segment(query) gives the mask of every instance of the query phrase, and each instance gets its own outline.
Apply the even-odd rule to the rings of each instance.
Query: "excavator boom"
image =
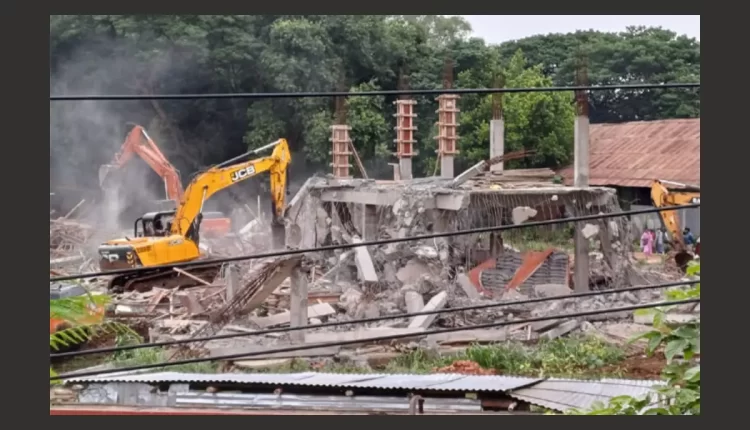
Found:
[[[188,186],[179,206],[171,227],[171,234],[189,237],[194,229],[196,219],[203,209],[203,205],[208,198],[217,192],[235,184],[267,171],[270,173],[271,195],[274,208],[276,223],[280,222],[284,214],[287,176],[287,168],[292,159],[286,139],[281,139],[273,143],[246,153],[213,167],[197,176]],[[271,147],[275,148],[270,156],[233,164],[232,163],[249,155],[255,154]]]
[[[99,173],[100,186],[103,186],[110,172],[121,168],[136,155],[140,156],[149,166],[156,173],[163,179],[165,186],[165,191],[167,199],[178,201],[182,198],[183,190],[177,169],[169,162],[150,137],[142,126],[136,125],[130,132],[126,138],[119,152],[115,154],[113,160],[110,164],[101,166]]]
[[[695,203],[700,203],[700,188],[675,182],[663,180],[656,180],[652,183],[651,190],[651,198],[654,206],[659,208],[684,205]],[[684,269],[689,261],[693,258],[687,251],[687,248],[683,237],[678,214],[676,210],[667,210],[659,212],[663,225],[670,235],[673,243],[677,252],[675,259],[679,267]],[[670,190],[667,185],[678,188]]]

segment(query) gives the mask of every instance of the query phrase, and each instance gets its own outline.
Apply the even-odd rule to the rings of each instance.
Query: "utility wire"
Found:
[[[82,372],[72,372],[49,377],[50,381],[66,379],[76,379],[85,377],[166,367],[214,361],[236,359],[278,353],[293,352],[328,347],[353,345],[363,343],[363,338],[343,341],[300,345],[264,351],[247,352],[210,357],[202,357],[169,362],[138,365],[129,367]],[[478,329],[482,329],[569,318],[573,318],[642,309],[693,303],[700,303],[700,298],[683,300],[656,302],[622,307],[555,315],[525,319],[443,329],[439,329],[375,337],[366,339],[367,342],[385,341],[420,336],[457,332]]]
[[[586,297],[665,288],[699,283],[699,280],[690,280],[632,287],[628,288],[586,292],[523,300],[487,303],[478,305],[401,314],[344,321],[340,321],[318,324],[313,326],[287,327],[263,330],[250,333],[236,333],[178,340],[128,345],[62,353],[50,354],[50,359],[81,356],[104,353],[112,353],[131,350],[179,345],[197,342],[202,342],[242,337],[258,336],[276,333],[282,333],[347,325],[361,324],[426,315],[431,315],[501,307],[506,307]]]
[[[180,268],[197,268],[232,262],[310,253],[374,246],[379,246],[388,244],[422,240],[465,235],[477,234],[567,223],[620,217],[685,209],[700,208],[700,203],[683,205],[602,214],[590,215],[561,219],[531,222],[514,225],[497,226],[413,236],[404,238],[395,238],[356,243],[332,245],[315,248],[294,249],[249,255],[187,262],[129,269],[121,269],[117,270],[51,277],[49,282],[55,282],[114,275],[133,274],[163,269]]]
[[[561,86],[517,88],[489,88],[455,89],[405,90],[385,90],[356,92],[340,91],[314,92],[282,92],[260,93],[215,93],[131,95],[50,95],[50,101],[114,101],[137,100],[185,100],[208,99],[260,99],[283,98],[312,98],[366,96],[436,95],[443,94],[486,94],[579,91],[632,90],[653,89],[690,88],[700,88],[700,83],[665,83],[663,84],[632,84],[588,86]]]

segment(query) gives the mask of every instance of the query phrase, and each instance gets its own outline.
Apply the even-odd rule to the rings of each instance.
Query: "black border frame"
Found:
[[[33,109],[25,109],[25,106],[32,107],[29,99],[34,99],[42,97],[42,87],[37,84],[41,82],[41,62],[41,55],[34,55],[30,57],[33,63],[40,63],[36,66],[32,64],[27,64],[28,60],[20,61],[29,51],[26,44],[18,43],[13,37],[4,39],[11,48],[8,52],[17,55],[8,55],[5,70],[9,75],[5,81],[17,84],[4,87],[9,93],[6,99],[8,104],[13,106],[14,111],[19,113],[18,118],[22,124],[10,124],[7,144],[13,146],[15,151],[20,151],[11,160],[22,160],[25,166],[34,166],[30,161],[36,159],[33,149],[35,144],[28,146],[22,143],[29,142],[35,142],[42,139],[40,130],[36,126],[36,116],[31,113]],[[734,64],[728,64],[722,69],[715,67],[717,75],[721,69],[724,74],[724,79],[715,83],[717,87],[723,84],[727,86],[726,91],[710,91],[710,98],[716,100],[713,104],[718,108],[721,101],[721,119],[718,114],[709,115],[709,119],[715,116],[717,124],[715,129],[716,137],[711,138],[716,151],[711,153],[707,162],[709,170],[713,169],[714,164],[717,170],[734,171],[741,172],[740,164],[744,158],[740,156],[730,157],[728,149],[734,141],[743,140],[745,135],[739,129],[737,133],[732,133],[733,126],[743,123],[746,108],[732,105],[739,104],[740,97],[735,96],[741,94],[741,88],[729,88],[730,82],[742,82],[745,77],[740,75],[743,70],[736,61]],[[629,14],[627,10],[647,10],[651,13],[667,13],[675,11],[699,13],[697,2],[689,4],[674,2],[629,2],[626,7],[617,8],[615,3],[605,3],[590,1],[567,4],[550,2],[540,9],[538,3],[534,7],[519,7],[517,3],[484,3],[485,7],[480,7],[481,2],[475,1],[468,4],[463,1],[462,6],[463,11],[471,11],[475,14],[498,12],[497,11],[534,14],[539,13],[542,9],[547,13],[569,14],[574,12],[585,13],[606,13],[607,9],[612,14]],[[709,237],[713,236],[715,245],[725,240],[726,252],[722,252],[722,260],[712,256],[708,253],[709,264],[715,264],[715,269],[709,272],[709,276],[717,277],[717,281],[711,283],[714,292],[723,287],[723,291],[734,300],[726,300],[722,308],[724,316],[732,316],[733,306],[739,306],[743,304],[739,296],[746,293],[742,281],[736,281],[732,279],[731,267],[742,265],[740,243],[729,239],[736,233],[743,216],[735,211],[726,210],[722,224],[717,210],[716,218],[717,225],[724,225],[726,230],[724,235],[718,227],[713,235],[709,233]],[[6,187],[8,203],[6,210],[14,208],[13,212],[16,216],[20,215],[24,218],[29,213],[28,222],[25,218],[21,221],[25,228],[9,228],[5,230],[6,245],[15,244],[24,244],[28,242],[36,242],[35,238],[39,233],[37,227],[42,221],[35,218],[42,213],[41,208],[35,209],[37,200],[31,200],[32,204],[27,207],[28,203],[24,203],[27,192],[22,184],[17,190],[13,187]],[[41,271],[37,272],[28,268],[23,268],[15,276],[6,276],[6,306],[17,303],[27,309],[39,309],[36,305],[29,306],[25,303],[36,303],[42,300],[42,289],[36,285],[42,284]],[[39,354],[26,352],[22,346],[27,343],[24,330],[12,330],[19,324],[9,325],[10,330],[6,331],[6,336],[15,341],[17,337],[22,342],[8,342],[8,348],[12,351],[18,351],[18,354],[9,354],[12,358],[5,368],[10,369],[19,369],[28,368],[31,374],[36,376],[40,374],[41,366],[29,366],[23,363],[32,355],[34,362],[44,356],[39,344]],[[289,5],[284,6],[292,9],[317,13],[328,10],[332,13],[339,11],[362,14],[369,13],[377,13],[377,9],[392,10],[396,7],[388,7],[389,2],[377,4],[378,7],[368,7],[366,3],[358,3],[341,4],[337,7],[324,8],[322,2],[308,3],[311,7],[305,7],[305,2],[293,7]],[[23,22],[26,17],[22,16],[18,25],[28,24],[23,27],[23,37],[32,45],[41,44],[43,33],[40,26],[36,20],[31,20],[27,23]],[[707,26],[714,28],[716,32],[729,28],[742,28],[741,24],[732,22],[732,13],[727,13],[721,19],[717,16],[709,18]],[[733,366],[736,372],[741,372],[743,368],[738,362],[744,357],[736,351],[731,351],[721,357],[725,360],[722,366],[716,366],[719,371],[723,368],[728,372]],[[42,251],[35,248],[12,256],[9,260],[19,262],[30,260],[37,261],[35,253]],[[14,375],[21,376],[21,372],[15,370],[5,382],[7,386],[15,390],[24,391],[19,388],[28,382],[20,380],[16,381]],[[715,324],[718,334],[721,328],[736,328],[739,334],[742,322],[739,315],[724,325],[719,322]],[[205,424],[197,422],[193,423],[189,418],[177,418],[182,421],[176,424],[183,429],[199,428]],[[731,407],[732,400],[731,396],[726,395],[721,399],[726,402],[725,411],[729,412],[737,409]],[[200,9],[199,4],[184,3],[179,5],[181,9],[187,10]],[[65,3],[68,9],[83,9],[84,2]],[[717,64],[721,58],[717,51],[708,50],[709,55]],[[394,3],[393,6],[398,5],[399,10],[410,11],[409,3]],[[730,195],[727,189],[727,203],[742,200]],[[623,421],[611,424],[626,429],[627,424]],[[151,10],[165,12],[167,8],[163,7],[156,7],[152,5]],[[122,426],[128,426],[132,424],[113,421],[111,425]],[[439,10],[448,10],[449,8],[435,6],[441,3],[432,3],[432,7]],[[733,338],[728,340],[727,344],[738,345],[738,339]],[[33,169],[22,169],[21,175],[32,173]],[[78,419],[74,425],[83,427],[85,421]],[[226,7],[222,8],[215,5],[214,9],[227,11],[232,9]],[[724,40],[733,40],[739,42],[737,36],[731,37],[727,36]],[[708,220],[712,219],[713,213],[709,211],[705,214]],[[724,59],[730,58],[734,59],[738,58],[736,50],[733,56],[725,56]],[[719,317],[716,308],[706,308],[710,312],[714,312]],[[715,339],[712,343],[717,347],[721,347],[719,341]],[[41,53],[41,48],[32,48],[32,52]],[[32,193],[35,197],[41,194],[41,189]],[[475,418],[479,420],[490,419],[485,416]],[[730,165],[734,161],[738,167],[734,169]],[[334,422],[324,423],[320,423],[330,427]],[[703,184],[712,187],[710,180]],[[726,278],[724,282],[719,279],[720,275]],[[593,427],[598,425],[594,423],[589,423]],[[512,415],[505,418],[515,419]],[[737,186],[742,180],[736,180]],[[28,318],[25,314],[19,317]],[[709,250],[713,249],[709,242]],[[478,421],[473,425],[481,425]],[[486,421],[486,425],[494,425]],[[714,73],[712,68],[708,73]],[[720,186],[716,184],[717,192]],[[14,218],[13,223],[19,223]],[[743,310],[740,306],[738,313]],[[437,420],[432,423],[440,424]],[[91,9],[95,8],[92,2]],[[103,6],[100,2],[99,9]],[[586,27],[584,22],[581,27]],[[41,390],[38,395],[43,395]],[[41,262],[41,256],[37,259]],[[468,418],[462,417],[463,421]],[[583,426],[582,422],[577,423]],[[15,393],[10,394],[15,397]],[[416,6],[416,3],[410,4]]]

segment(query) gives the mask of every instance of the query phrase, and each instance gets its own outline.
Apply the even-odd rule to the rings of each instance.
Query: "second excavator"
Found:
[[[659,208],[691,204],[700,203],[700,188],[676,182],[664,180],[656,180],[652,182],[651,191],[651,198],[655,207]],[[670,234],[672,243],[676,252],[674,259],[676,264],[681,270],[685,271],[689,262],[694,259],[694,255],[689,251],[687,245],[684,240],[677,211],[673,210],[668,210],[659,212],[662,222],[665,228]],[[697,255],[699,252],[699,245],[695,250]]]
[[[169,210],[175,208],[183,198],[184,192],[178,170],[170,163],[142,126],[134,125],[133,129],[129,132],[119,151],[115,155],[111,163],[100,166],[99,173],[99,184],[109,198],[117,198],[111,195],[111,173],[122,168],[137,154],[163,180],[167,199],[149,203],[150,209]],[[231,220],[220,212],[210,212],[204,214],[201,227],[203,232],[212,236],[223,236],[230,232],[231,226]]]
[[[281,139],[270,144],[246,153],[197,174],[188,186],[176,210],[147,213],[135,221],[133,236],[108,241],[99,247],[100,267],[103,271],[144,267],[153,269],[136,273],[114,276],[108,286],[115,291],[132,290],[145,291],[154,287],[171,288],[179,285],[185,287],[198,283],[172,269],[158,266],[193,261],[202,258],[199,247],[201,223],[205,201],[218,191],[265,172],[270,172],[271,198],[274,216],[271,224],[275,247],[284,247],[284,219],[286,204],[288,166],[292,162],[287,140]],[[211,282],[218,274],[221,265],[209,265],[191,270],[191,275]],[[272,148],[272,155],[248,161],[239,161],[248,156]]]

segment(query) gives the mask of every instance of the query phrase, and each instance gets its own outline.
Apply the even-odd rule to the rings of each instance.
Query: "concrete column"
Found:
[[[582,115],[575,117],[574,134],[574,187],[589,187],[589,117]]]
[[[378,227],[378,210],[377,206],[373,205],[362,205],[363,210],[362,231],[364,241],[371,241],[377,239]]]
[[[397,149],[396,154],[399,160],[399,179],[409,180],[413,178],[412,173],[412,157],[418,154],[414,149],[414,145],[416,142],[414,138],[414,132],[418,129],[414,124],[417,115],[413,113],[413,109],[416,102],[410,99],[401,99],[394,102],[397,109],[396,116],[396,127],[394,127],[396,134],[395,141]]]
[[[412,163],[412,159],[409,157],[399,158],[399,172],[397,180],[406,179],[413,179]]]
[[[574,133],[574,187],[585,187],[589,187],[589,118],[585,115],[580,115],[575,118]],[[574,244],[575,252],[574,287],[576,292],[584,292],[589,291],[589,241],[584,237],[582,233],[585,223],[576,223]],[[574,212],[574,216],[582,215]]]
[[[446,178],[454,178],[454,157],[451,155],[443,155],[440,160],[441,161],[441,165],[440,169],[441,177]]]
[[[345,125],[334,125],[330,127],[332,131],[332,136],[330,139],[332,143],[332,152],[331,150],[332,159],[333,175],[337,178],[351,178],[349,170],[351,166],[349,160],[349,156],[353,154],[348,147],[351,143],[349,135],[351,128]]]
[[[435,137],[438,141],[438,153],[441,165],[441,177],[446,178],[454,178],[454,158],[458,153],[457,146],[458,134],[457,136],[458,118],[458,114],[460,111],[457,106],[459,96],[450,94],[443,94],[437,98],[439,106],[437,111],[438,115],[438,136]]]
[[[229,264],[225,269],[225,278],[226,288],[225,297],[227,302],[230,302],[241,288],[240,283],[240,278],[239,267],[234,264]]]
[[[497,119],[490,122],[490,159],[504,154],[504,119]],[[504,169],[504,163],[503,162],[492,165],[490,168],[490,172],[502,173]]]
[[[291,327],[303,327],[307,326],[308,320],[307,310],[308,306],[308,284],[306,276],[298,266],[292,270],[290,278],[291,282],[290,295],[290,311],[291,315],[290,322]],[[290,336],[293,342],[304,343],[304,331],[300,331],[290,332]]]

